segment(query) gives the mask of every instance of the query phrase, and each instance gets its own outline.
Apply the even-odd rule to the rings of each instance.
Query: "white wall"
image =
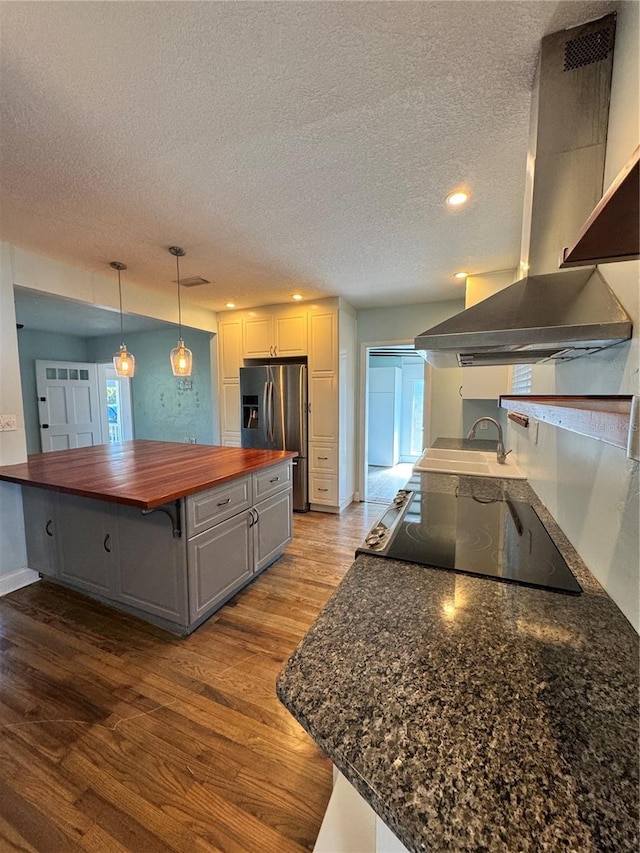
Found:
[[[0,432],[0,465],[15,464],[26,460],[26,444],[19,367],[10,247],[5,243],[0,243],[0,415],[13,414],[17,416],[18,430],[9,432]],[[9,483],[0,482],[0,595],[38,577],[26,568],[27,563],[20,487]]]
[[[532,445],[527,431],[514,426],[509,426],[509,442],[535,489],[589,567],[636,629],[640,628],[639,485],[639,463],[627,458],[624,450],[540,423],[538,446]],[[640,357],[639,353],[640,309],[639,305],[640,261],[601,265],[599,269],[634,321],[633,341],[612,348],[600,355],[578,359],[565,365],[533,367],[533,394],[640,394]],[[640,11],[638,4],[622,3],[618,12],[604,187],[609,185],[632,154],[640,139],[639,89]]]

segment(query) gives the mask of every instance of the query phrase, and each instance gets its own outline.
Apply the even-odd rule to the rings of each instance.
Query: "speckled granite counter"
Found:
[[[526,482],[422,474],[438,490],[490,496],[502,488],[512,499],[532,502],[584,590],[581,596],[571,596],[361,555],[277,679],[277,692],[283,703],[410,851],[499,851],[503,853],[591,853],[596,850],[629,853],[638,849],[638,636],[592,576]]]

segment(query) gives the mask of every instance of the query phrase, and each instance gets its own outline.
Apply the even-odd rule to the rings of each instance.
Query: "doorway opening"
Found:
[[[111,363],[100,363],[98,367],[98,378],[100,399],[102,434],[102,443],[116,443],[133,439],[133,429],[130,379],[122,379],[117,377],[115,369]]]
[[[365,375],[364,380],[365,400],[363,496],[365,501],[389,503],[410,478],[413,465],[421,455],[424,444],[425,362],[410,343],[380,345],[364,345]]]

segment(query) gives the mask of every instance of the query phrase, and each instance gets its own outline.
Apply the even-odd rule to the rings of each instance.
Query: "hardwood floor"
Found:
[[[354,504],[341,516],[313,513],[294,516],[294,538],[285,555],[188,638],[177,639],[147,624],[44,581],[0,598],[0,849],[44,853],[75,851],[205,851],[282,853],[312,849],[331,790],[330,762],[277,700],[274,687],[276,675],[352,563],[354,550],[380,511],[375,504]]]

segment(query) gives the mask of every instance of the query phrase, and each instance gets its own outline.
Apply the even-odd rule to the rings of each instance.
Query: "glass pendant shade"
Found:
[[[173,373],[176,376],[190,376],[192,371],[192,353],[190,349],[186,348],[182,339],[179,339],[177,346],[172,349],[170,353],[170,360]]]
[[[120,349],[113,357],[113,363],[117,378],[129,378],[133,377],[135,369],[135,359],[133,355],[127,351],[124,341],[120,344]],[[126,264],[119,262],[111,262],[110,265],[113,269],[117,270],[118,276],[119,304],[121,340],[124,337],[123,332],[123,319],[122,300],[121,277],[121,271],[127,269]]]
[[[127,351],[126,345],[123,343],[120,349],[113,357],[113,362],[116,374],[120,378],[130,378],[134,376],[135,368],[135,357]]]
[[[176,258],[177,282],[178,310],[179,340],[176,347],[173,348],[170,353],[170,362],[174,376],[186,377],[191,376],[193,356],[191,350],[186,347],[182,338],[181,315],[180,271],[179,262],[180,257],[184,257],[186,253],[182,248],[174,246],[169,248],[169,252]]]

